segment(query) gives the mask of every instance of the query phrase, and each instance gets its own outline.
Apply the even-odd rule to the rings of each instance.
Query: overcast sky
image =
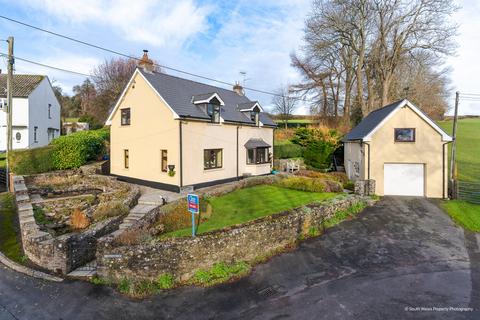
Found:
[[[125,53],[140,56],[143,49],[149,49],[151,57],[165,65],[229,82],[243,81],[240,71],[246,71],[246,86],[268,91],[273,91],[282,85],[299,81],[300,76],[290,65],[290,53],[301,46],[304,20],[309,11],[310,0],[215,1],[211,0],[115,0],[72,0],[64,1],[42,0],[24,0],[10,1],[0,0],[2,14],[38,26]],[[93,67],[113,55],[40,32],[0,19],[0,39],[4,39],[11,35],[15,37],[15,55],[58,67],[90,74]],[[480,93],[480,86],[476,80],[480,71],[479,53],[480,49],[480,1],[466,0],[458,3],[463,7],[453,18],[460,26],[458,55],[447,60],[447,65],[452,68],[452,83],[455,90],[471,93]],[[83,77],[36,66],[17,60],[15,69],[19,73],[37,73],[46,74],[66,91],[71,93],[71,87],[83,81]],[[460,113],[465,114],[480,114],[480,103],[475,105],[466,102],[460,104]],[[246,91],[251,99],[259,100],[264,107],[271,103],[271,96]],[[6,42],[1,42],[0,52],[6,53]],[[5,58],[0,67],[6,71]],[[306,113],[303,108],[298,113]],[[166,72],[181,76],[171,71]]]

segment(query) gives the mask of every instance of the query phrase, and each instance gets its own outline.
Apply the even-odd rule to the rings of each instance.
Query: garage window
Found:
[[[394,130],[394,134],[395,142],[415,142],[415,128],[395,128]]]

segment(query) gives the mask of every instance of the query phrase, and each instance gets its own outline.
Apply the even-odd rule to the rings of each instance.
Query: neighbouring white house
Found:
[[[13,84],[13,96],[12,135],[12,149],[21,149],[34,148],[47,145],[53,139],[60,135],[60,105],[55,95],[51,84],[47,76],[39,75],[15,74]],[[6,93],[7,81],[7,74],[0,74],[0,151],[5,151],[7,147],[7,115],[6,111],[7,101]]]

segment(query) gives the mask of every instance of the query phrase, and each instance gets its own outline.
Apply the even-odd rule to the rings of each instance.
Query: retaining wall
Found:
[[[60,273],[66,274],[92,260],[95,259],[96,251],[97,239],[118,229],[118,228],[124,217],[121,216],[110,218],[95,224],[83,232],[71,233],[56,237],[53,237],[50,233],[42,231],[35,221],[33,209],[27,187],[23,176],[13,176],[13,182],[16,205],[19,217],[22,244],[25,254],[31,261],[45,269]],[[139,190],[134,188],[124,200],[125,204],[130,206],[135,204],[139,196]],[[109,177],[102,177],[98,179],[113,179]]]
[[[230,263],[241,261],[251,262],[258,258],[295,243],[298,239],[310,233],[314,229],[321,230],[323,222],[334,215],[337,211],[346,209],[359,202],[371,202],[370,198],[366,198],[355,195],[349,195],[339,199],[335,199],[325,203],[318,203],[280,213],[243,224],[221,230],[199,235],[195,238],[187,237],[166,239],[144,244],[124,246],[117,246],[113,238],[102,238],[97,247],[97,272],[102,276],[117,280],[125,277],[135,279],[154,279],[165,273],[173,274],[178,280],[185,281],[192,277],[197,269],[209,269],[215,263],[220,261]]]

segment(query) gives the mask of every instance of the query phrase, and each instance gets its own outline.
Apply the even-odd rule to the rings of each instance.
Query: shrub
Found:
[[[10,170],[16,174],[25,175],[40,173],[55,170],[52,160],[53,146],[47,146],[45,147],[22,150],[17,150],[9,152],[9,162]]]
[[[328,142],[320,140],[312,140],[306,147],[303,154],[305,164],[314,168],[319,169],[329,169],[332,164],[332,159],[333,153],[336,147],[337,146]]]
[[[209,286],[224,282],[230,279],[238,277],[246,274],[250,271],[250,266],[244,262],[240,262],[228,265],[223,262],[219,262],[214,264],[212,268],[208,270],[200,270],[196,272],[193,278],[192,283],[202,285]]]
[[[304,177],[290,177],[279,181],[278,185],[285,188],[293,189],[302,191],[315,192],[323,192],[327,190],[327,185],[325,181],[321,179],[308,178]]]
[[[106,138],[106,133],[102,130],[98,130],[101,132],[91,131],[85,131],[77,132],[67,136],[62,136],[56,139],[52,143],[54,150],[52,156],[52,161],[55,168],[60,170],[67,169],[78,168],[91,160],[95,160],[104,153],[105,149],[104,142]]]
[[[282,180],[278,182],[279,186],[286,188],[310,192],[342,192],[342,186],[339,182],[332,180],[321,178],[311,178],[299,176],[294,176]]]
[[[175,283],[174,284],[174,279],[173,275],[167,273],[159,276],[156,282],[157,287],[160,289],[169,289],[173,287]]]
[[[187,203],[186,198],[178,201],[168,204],[160,208],[161,214],[156,224],[162,224],[164,227],[164,232],[169,232],[186,228],[191,226],[191,214],[187,208]]]
[[[86,214],[84,213],[79,209],[74,209],[74,210],[70,217],[71,225],[73,229],[83,229],[87,228],[90,224],[90,221]]]
[[[120,201],[109,201],[111,202],[106,202],[100,203],[93,214],[93,218],[96,222],[97,221],[103,220],[108,218],[118,216],[125,215],[129,213],[129,208]]]
[[[280,145],[274,145],[274,150],[273,154],[276,159],[280,159],[295,158],[302,157],[303,152],[304,148],[302,146],[294,144],[284,144]]]
[[[354,191],[354,182],[350,181],[347,182],[343,184],[343,188],[349,190]]]

